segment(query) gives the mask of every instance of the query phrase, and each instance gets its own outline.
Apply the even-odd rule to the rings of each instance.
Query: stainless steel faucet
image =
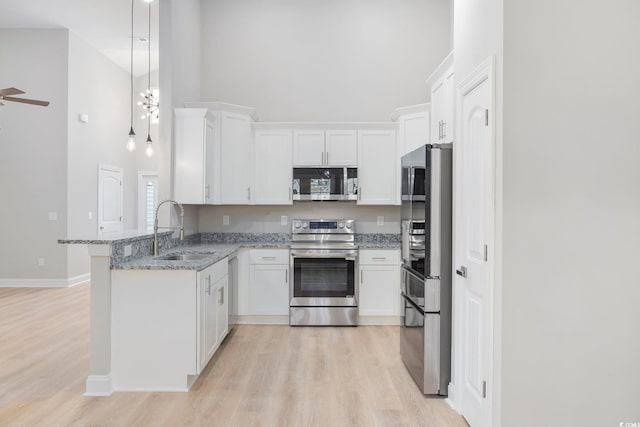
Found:
[[[156,208],[155,214],[154,231],[154,256],[158,256],[158,249],[159,245],[158,238],[158,229],[180,229],[180,240],[183,241],[184,239],[184,210],[183,206],[179,203],[173,200],[165,200],[160,202]],[[181,211],[180,216],[180,227],[175,226],[159,227],[158,224],[158,213],[160,206],[166,203],[171,203],[176,205],[180,207]]]

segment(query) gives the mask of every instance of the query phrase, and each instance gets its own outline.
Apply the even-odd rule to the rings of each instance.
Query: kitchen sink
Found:
[[[158,260],[169,261],[190,261],[201,260],[209,257],[213,254],[174,254],[172,255],[168,255],[157,257]]]

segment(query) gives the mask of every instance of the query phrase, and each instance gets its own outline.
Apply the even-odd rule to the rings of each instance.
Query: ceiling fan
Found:
[[[0,89],[0,106],[5,104],[1,101],[7,101],[16,102],[35,105],[44,106],[48,106],[50,102],[46,101],[35,100],[23,98],[18,98],[9,95],[15,95],[24,94],[25,92],[16,88],[12,88]]]

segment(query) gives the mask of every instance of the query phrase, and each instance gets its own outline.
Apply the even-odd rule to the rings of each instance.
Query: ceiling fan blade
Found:
[[[10,88],[0,89],[0,95],[13,95],[24,94],[25,92],[16,88],[12,87]]]
[[[47,101],[34,100],[13,97],[5,96],[4,95],[3,100],[35,105],[43,106],[47,106],[51,103]]]

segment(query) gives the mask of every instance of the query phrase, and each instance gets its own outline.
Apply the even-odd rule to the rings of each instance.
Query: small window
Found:
[[[139,175],[138,210],[138,229],[149,232],[153,231],[154,223],[155,208],[158,202],[158,177],[156,172],[140,172]]]

